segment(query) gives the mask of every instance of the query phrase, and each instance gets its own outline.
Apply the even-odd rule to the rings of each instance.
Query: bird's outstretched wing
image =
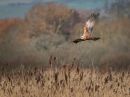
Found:
[[[77,43],[88,40],[92,40],[95,41],[100,39],[100,37],[91,37],[86,39],[82,39],[78,38],[80,39],[76,39],[72,42],[74,43]]]
[[[83,39],[76,39],[72,42],[77,43],[85,40]]]

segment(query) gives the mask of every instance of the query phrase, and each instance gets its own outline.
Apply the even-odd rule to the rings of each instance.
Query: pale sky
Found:
[[[3,5],[11,3],[29,3],[41,1],[46,2],[54,1],[55,3],[55,1],[60,2],[81,2],[79,1],[84,2],[88,1],[91,2],[103,2],[108,0],[106,0],[0,0],[0,5]],[[109,0],[109,1],[113,1],[111,0]]]
[[[0,0],[0,18],[15,17],[23,17],[28,11],[29,9],[30,11],[31,6],[34,6],[32,5],[41,1],[44,2],[51,2],[51,1],[55,2],[59,2],[64,4],[67,5],[72,8],[83,9],[92,9],[99,8],[103,7],[106,1],[115,1],[113,0]],[[8,7],[8,4],[12,3],[10,4],[17,3],[24,3],[28,5],[22,5],[18,6],[20,5],[11,6],[9,5]]]
[[[0,4],[3,5],[11,3],[30,3],[34,1],[35,0],[0,0]]]

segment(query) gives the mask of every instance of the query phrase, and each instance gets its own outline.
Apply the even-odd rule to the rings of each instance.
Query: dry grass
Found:
[[[65,65],[63,66],[58,68],[50,66],[51,67],[46,69],[44,68],[39,68],[29,69],[26,71],[24,66],[20,66],[20,70],[16,71],[12,70],[14,71],[11,73],[5,74],[1,71],[0,82],[0,97],[130,97],[130,73],[128,72],[108,72],[104,73],[104,74],[94,69],[84,69],[74,65]]]

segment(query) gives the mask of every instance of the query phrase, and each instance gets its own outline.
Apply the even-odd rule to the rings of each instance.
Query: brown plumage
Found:
[[[76,43],[87,40],[94,40],[95,41],[101,39],[98,37],[93,37],[92,32],[93,34],[93,30],[95,23],[96,20],[99,15],[100,14],[95,13],[97,14],[92,13],[89,17],[85,24],[83,28],[83,34],[80,38],[73,41],[75,43]]]

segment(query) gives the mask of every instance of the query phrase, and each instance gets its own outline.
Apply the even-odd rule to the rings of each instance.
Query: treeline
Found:
[[[130,18],[130,5],[129,7],[130,3],[130,0],[114,0],[110,5],[107,1],[106,3],[106,7],[105,7],[107,12],[112,15],[118,17],[116,18],[121,18],[125,17]]]
[[[0,63],[3,64],[24,64],[47,65],[50,56],[56,56],[58,60],[57,64],[65,64],[70,63],[75,59],[79,61],[77,62],[86,67],[93,64],[98,67],[99,66],[106,68],[102,66],[109,66],[114,68],[118,67],[118,66],[122,68],[122,64],[125,64],[125,67],[129,67],[130,59],[130,46],[127,44],[130,44],[130,39],[129,41],[130,35],[130,31],[129,27],[130,23],[129,17],[124,17],[109,19],[102,19],[102,17],[99,18],[99,21],[96,25],[94,29],[94,35],[102,38],[98,41],[94,42],[90,41],[83,42],[79,44],[75,45],[72,43],[72,39],[79,38],[82,33],[83,33],[82,28],[86,19],[90,14],[90,12],[84,11],[80,11],[80,12],[74,9],[69,8],[66,6],[59,4],[54,3],[50,3],[48,4],[38,4],[32,7],[32,9],[28,12],[23,20],[21,19],[15,19],[2,21],[0,25],[4,25],[2,30],[0,30]],[[116,15],[113,16],[117,17]]]
[[[48,3],[50,4],[45,5],[47,4],[38,4],[34,6],[33,7],[28,13],[26,17],[27,22],[29,22],[29,26],[30,25],[32,29],[31,29],[36,36],[41,34],[44,33],[50,33],[48,34],[55,33],[60,34],[65,36],[69,36],[73,31],[74,27],[81,21],[81,19],[78,12],[76,10],[68,8],[65,6],[60,4],[52,3]]]

